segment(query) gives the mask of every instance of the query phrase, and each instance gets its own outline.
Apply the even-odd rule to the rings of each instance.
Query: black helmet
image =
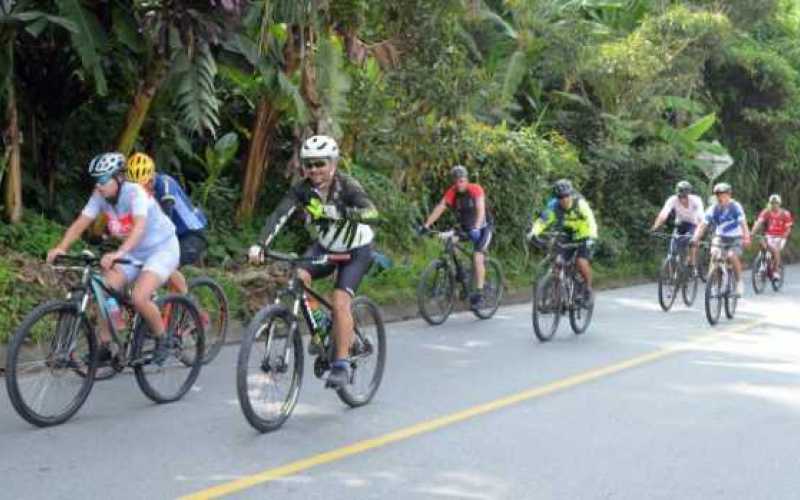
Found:
[[[688,194],[693,190],[692,185],[688,181],[682,180],[676,184],[675,190],[676,194],[680,195],[684,195]]]
[[[571,182],[567,179],[560,179],[554,183],[553,188],[553,195],[558,198],[568,197],[572,195],[574,190]]]
[[[714,194],[723,193],[731,193],[732,191],[730,184],[722,182],[721,183],[717,183],[713,188],[713,192]]]
[[[468,177],[468,173],[467,168],[461,165],[455,165],[451,170],[451,175],[452,177],[457,179],[464,178]]]

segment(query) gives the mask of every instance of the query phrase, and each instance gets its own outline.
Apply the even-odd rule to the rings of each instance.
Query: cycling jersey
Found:
[[[659,215],[660,218],[665,219],[669,216],[670,212],[675,211],[675,226],[679,225],[683,223],[687,223],[697,225],[702,222],[704,215],[704,208],[702,200],[699,196],[690,194],[688,197],[688,206],[684,206],[677,195],[673,195],[668,198]]]
[[[378,221],[378,212],[359,183],[350,176],[337,171],[334,176],[327,200],[323,200],[321,194],[307,178],[292,187],[266,221],[261,234],[261,241],[268,246],[292,214],[298,209],[304,210],[306,227],[322,248],[332,252],[346,252],[370,244],[374,238],[374,232],[368,223]],[[335,219],[325,218],[314,219],[306,209],[314,198],[326,204],[336,206],[340,213]]]
[[[112,204],[97,192],[93,194],[81,213],[94,220],[101,212],[107,217],[107,225],[110,235],[123,239],[129,235],[134,226],[134,217],[146,216],[146,226],[142,237],[138,244],[129,254],[134,258],[143,261],[155,249],[175,236],[175,226],[162,211],[154,199],[140,185],[130,182],[121,182],[116,204]]]
[[[455,209],[458,220],[463,229],[467,231],[474,228],[481,229],[487,225],[491,225],[491,217],[486,203],[484,204],[485,210],[485,223],[480,227],[476,227],[478,213],[477,206],[477,202],[482,196],[485,201],[485,194],[483,189],[480,185],[472,183],[467,183],[465,191],[459,191],[456,185],[451,186],[445,193],[443,197],[446,205],[450,208]]]
[[[769,236],[783,237],[787,236],[793,224],[793,215],[787,210],[780,208],[776,213],[770,209],[766,209],[761,212],[757,219],[765,225],[765,234]]]
[[[598,234],[597,224],[593,212],[588,203],[583,197],[578,195],[573,197],[573,201],[570,209],[564,209],[557,198],[553,197],[548,202],[544,211],[533,223],[532,236],[538,236],[553,225],[558,230],[566,232],[572,241],[578,241],[588,239],[596,239]]]
[[[730,237],[743,237],[742,224],[746,224],[746,216],[742,207],[737,201],[731,200],[727,205],[718,204],[711,206],[706,212],[704,219],[706,224],[715,226],[715,233],[717,236]]]
[[[176,232],[179,238],[191,231],[201,231],[207,227],[207,218],[201,210],[193,205],[189,197],[174,178],[165,174],[156,174],[154,181],[154,188],[155,198],[170,217],[176,228]]]

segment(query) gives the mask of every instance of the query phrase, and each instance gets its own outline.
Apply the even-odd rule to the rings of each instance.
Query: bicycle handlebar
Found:
[[[59,268],[78,267],[82,268],[88,266],[98,266],[101,260],[101,257],[96,256],[90,251],[86,250],[78,254],[66,254],[58,255],[54,260],[53,267]],[[131,265],[142,268],[143,264],[127,258],[123,258],[121,259],[115,259],[113,263],[116,264]]]
[[[274,260],[292,263],[293,264],[304,263],[308,263],[316,265],[322,265],[333,262],[346,262],[352,259],[349,254],[324,254],[318,257],[304,256],[299,256],[298,254],[294,253],[279,252],[270,250],[265,250],[264,257]]]

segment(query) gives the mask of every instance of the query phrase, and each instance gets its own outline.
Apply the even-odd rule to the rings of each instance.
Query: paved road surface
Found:
[[[543,345],[533,340],[529,304],[502,308],[495,319],[481,322],[462,312],[435,329],[417,321],[389,324],[389,358],[383,385],[372,404],[354,411],[345,407],[314,378],[309,365],[296,412],[280,431],[262,436],[249,427],[239,409],[234,386],[236,346],[227,347],[212,365],[204,369],[195,388],[182,402],[154,406],[139,391],[130,374],[96,384],[87,404],[70,422],[57,428],[35,429],[19,418],[3,395],[0,401],[0,498],[168,498],[225,491],[235,498],[346,499],[697,498],[799,498],[800,486],[800,286],[800,268],[793,267],[784,292],[746,297],[735,320],[708,327],[699,301],[691,311],[679,305],[667,315],[657,308],[654,284],[599,293],[595,320],[586,336],[574,337],[563,324],[555,341]]]

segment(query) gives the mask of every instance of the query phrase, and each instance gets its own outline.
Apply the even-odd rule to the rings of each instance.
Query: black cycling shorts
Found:
[[[180,262],[178,266],[191,265],[197,262],[204,254],[208,246],[207,241],[202,231],[190,231],[179,237],[180,253]]]
[[[581,258],[591,262],[593,258],[593,247],[588,246],[586,240],[582,240],[580,245],[576,248],[572,248],[562,249],[560,253],[563,259],[567,261],[571,259],[575,252],[577,252],[577,258],[581,259]]]
[[[308,271],[313,279],[326,277],[336,271],[335,288],[343,290],[354,296],[363,278],[368,272],[373,260],[373,245],[370,244],[350,250],[350,260],[345,262],[320,265],[303,264],[299,267]],[[304,254],[305,257],[316,257],[331,253],[315,242]]]

